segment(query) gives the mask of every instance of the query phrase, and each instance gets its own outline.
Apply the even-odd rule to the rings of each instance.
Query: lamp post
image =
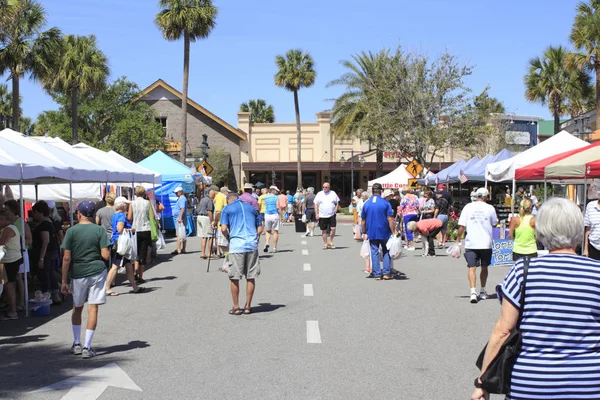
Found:
[[[351,170],[351,198],[354,194],[354,150],[350,150],[348,151],[342,151],[342,155],[340,159],[340,163],[341,167],[344,167],[346,161],[343,155],[345,153],[349,153],[351,154],[350,158],[351,166],[350,164]],[[361,157],[359,160],[360,166],[363,167],[366,161],[364,157]]]
[[[200,146],[199,146],[203,156],[204,161],[207,160],[208,156],[208,154],[207,152],[210,148],[208,144],[208,135],[206,134],[202,134],[203,141],[202,142]]]

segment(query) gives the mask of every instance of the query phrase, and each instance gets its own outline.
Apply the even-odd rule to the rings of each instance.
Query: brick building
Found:
[[[231,172],[226,184],[233,190],[241,187],[241,146],[247,139],[246,133],[232,126],[209,111],[188,97],[187,139],[188,143],[186,154],[199,154],[202,141],[202,134],[208,134],[208,142],[211,147],[221,146],[230,157]],[[182,131],[182,115],[181,111],[182,99],[182,93],[178,91],[161,79],[159,79],[142,91],[138,101],[143,101],[150,105],[156,112],[157,119],[163,126],[168,153],[178,160],[181,151]]]

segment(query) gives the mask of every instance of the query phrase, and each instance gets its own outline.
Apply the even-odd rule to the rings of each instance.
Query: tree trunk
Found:
[[[382,150],[378,147],[376,151],[376,172],[375,174],[376,178],[383,176],[383,150]]]
[[[19,104],[20,96],[20,86],[19,77],[17,73],[13,73],[12,80],[12,130],[19,132],[19,120],[20,102]]]
[[[73,146],[79,142],[78,137],[78,91],[76,87],[71,90],[71,108],[72,130],[72,140]]]
[[[185,163],[185,160],[187,152],[187,106],[188,92],[189,72],[190,50],[190,37],[188,33],[184,33],[184,62],[183,79],[182,112],[183,113],[182,118],[183,127],[182,132],[182,139],[180,155],[180,162]]]
[[[301,129],[300,116],[298,95],[298,91],[296,89],[294,92],[295,112],[296,116],[297,138],[297,188],[303,189],[302,175],[301,166]]]
[[[596,119],[595,130],[596,130],[600,129],[600,105],[600,92],[600,64],[597,60],[595,64],[596,82]]]
[[[554,134],[560,132],[560,117],[559,113],[555,111],[554,114]]]

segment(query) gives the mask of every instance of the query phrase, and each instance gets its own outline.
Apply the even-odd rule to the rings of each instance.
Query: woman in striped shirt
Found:
[[[511,375],[511,389],[506,398],[512,400],[551,399],[600,399],[600,262],[575,254],[575,249],[584,239],[584,226],[582,213],[574,203],[565,199],[553,198],[540,208],[536,222],[536,237],[551,251],[548,255],[531,259],[526,282],[523,316],[520,327],[523,343]],[[492,332],[482,365],[482,374],[518,322],[521,287],[523,280],[523,260],[518,260],[508,273],[503,283],[496,288],[502,304],[501,315]],[[488,395],[477,379],[472,399],[487,399]]]

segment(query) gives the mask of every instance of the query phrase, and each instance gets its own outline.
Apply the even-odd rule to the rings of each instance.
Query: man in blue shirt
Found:
[[[248,204],[240,201],[237,193],[232,192],[227,195],[228,204],[223,210],[221,216],[221,230],[223,234],[229,241],[229,269],[228,273],[233,301],[233,307],[228,313],[232,315],[251,314],[251,303],[255,288],[255,279],[260,273],[260,268],[258,250],[258,240],[261,223],[259,219],[257,210]],[[247,279],[246,300],[243,312],[239,307],[239,281],[243,275]]]
[[[185,227],[187,223],[187,200],[183,192],[182,187],[177,187],[174,191],[178,197],[178,198],[175,204],[172,208],[172,215],[174,222],[176,233],[178,230],[178,224],[182,223]],[[177,242],[177,249],[170,254],[174,255],[181,254],[185,254],[186,250],[186,245],[187,237],[185,236],[180,238],[177,234],[176,244]]]
[[[279,209],[279,202],[278,197],[279,189],[274,185],[269,188],[270,192],[269,194],[265,196],[263,200],[265,205],[264,229],[266,233],[266,241],[264,249],[265,254],[269,251],[269,245],[271,234],[273,237],[273,253],[277,253],[278,233],[280,224]]]
[[[387,242],[390,237],[395,234],[395,226],[392,209],[390,203],[381,196],[382,192],[382,187],[380,183],[375,183],[372,188],[373,196],[364,203],[361,216],[362,220],[362,231],[367,233],[363,235],[363,239],[369,239],[370,243],[370,251],[373,277],[377,280],[387,280],[392,279],[391,274],[391,261],[387,247]],[[383,278],[380,266],[379,255],[379,250],[380,246],[383,253]]]

